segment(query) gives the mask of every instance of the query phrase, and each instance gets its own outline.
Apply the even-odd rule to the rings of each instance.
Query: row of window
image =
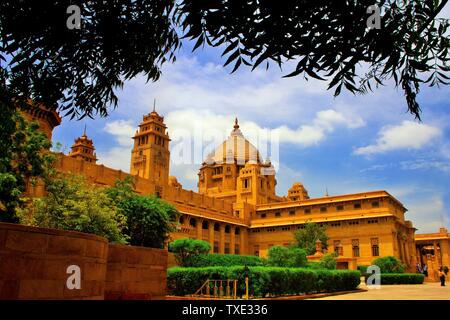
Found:
[[[142,131],[145,132],[143,131],[148,131],[150,130],[152,126],[149,125],[147,126],[142,127]],[[162,132],[162,128],[160,126],[156,126],[155,124],[154,128],[155,126],[156,131],[161,132]]]
[[[214,240],[213,253],[219,253],[219,242]],[[229,243],[225,243],[224,246],[224,253],[226,254],[230,254],[230,245]],[[240,248],[239,244],[235,244],[234,253],[236,254],[240,254]]]
[[[312,208],[310,207],[306,207],[302,209],[302,210],[304,214],[311,214],[312,210]],[[323,206],[319,208],[320,213],[324,213],[328,212],[329,208],[330,207],[324,206]],[[373,201],[371,204],[372,208],[376,208],[380,207],[380,205],[379,201]],[[287,211],[289,216],[293,216],[297,213],[295,209],[291,209]],[[358,202],[353,204],[353,209],[361,209],[361,204],[362,203]],[[342,211],[345,209],[343,205],[335,205],[336,211]],[[282,212],[280,211],[275,211],[274,216],[276,217],[280,217],[282,216]],[[261,218],[266,218],[268,213],[267,212],[263,212],[259,214]]]
[[[295,226],[288,226],[270,227],[254,229],[250,229],[249,232],[254,233],[258,233],[262,231],[269,232],[282,231],[286,231],[298,229],[303,229],[305,225],[297,225]],[[338,221],[340,222],[318,223],[322,226],[339,227],[346,224],[344,223],[346,222],[342,222]],[[346,221],[347,225],[357,225],[361,224],[365,221],[363,220],[353,220],[349,221]],[[372,224],[379,223],[379,219],[370,219],[366,221],[368,224]]]
[[[138,145],[145,145],[149,143],[149,136],[147,135],[138,138]],[[165,141],[162,137],[158,136],[155,136],[154,143],[157,145],[162,145],[164,148],[165,142]]]
[[[380,252],[379,247],[379,242],[378,238],[371,238],[371,255],[374,257],[378,257]],[[352,239],[352,256],[356,258],[361,256],[360,255],[360,248],[359,239]],[[334,240],[333,245],[334,252],[338,253],[339,256],[343,256],[344,252],[343,247],[340,240]],[[255,245],[254,248],[254,254],[255,256],[259,256],[260,249],[259,245]],[[269,250],[273,245],[274,244],[269,244],[268,246]],[[283,244],[284,246],[288,246],[290,244]]]
[[[370,242],[371,248],[371,254],[374,258],[379,256],[379,242],[378,238],[371,238]],[[360,257],[360,248],[359,239],[352,239],[352,256],[355,257]],[[334,240],[333,244],[334,246],[334,252],[338,253],[338,255],[343,256],[344,254],[343,247],[340,240]]]
[[[205,219],[202,223],[202,229],[204,230],[208,230],[209,228],[209,224],[214,222],[210,222],[206,220]],[[189,225],[192,227],[196,227],[197,225],[197,221],[195,218],[191,218],[190,220],[189,218]],[[213,228],[214,226],[214,231],[220,231],[220,224],[218,223],[214,223]],[[225,225],[225,233],[230,233],[231,231],[231,226],[229,225]],[[236,235],[239,235],[240,233],[240,228],[236,226],[234,231]],[[184,224],[185,218],[186,217],[182,216],[179,219],[179,223],[182,224]]]

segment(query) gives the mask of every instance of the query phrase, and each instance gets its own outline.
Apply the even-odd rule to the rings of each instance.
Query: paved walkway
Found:
[[[439,283],[427,282],[421,285],[382,285],[380,289],[371,289],[365,292],[353,293],[314,299],[317,300],[450,300],[450,285],[448,282],[445,287],[441,287]]]

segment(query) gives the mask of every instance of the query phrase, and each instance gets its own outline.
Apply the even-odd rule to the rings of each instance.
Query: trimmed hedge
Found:
[[[252,266],[264,266],[268,262],[264,259],[256,256],[248,256],[229,254],[200,254],[189,257],[189,265],[192,267],[201,267],[220,266],[224,267],[231,266],[245,266],[243,265]]]
[[[316,270],[300,268],[264,267],[257,266],[255,267],[249,267],[249,291],[252,296],[264,297],[268,295],[277,296],[281,295],[304,294],[322,292],[330,292],[354,290],[360,283],[360,272],[347,270]],[[237,279],[239,284],[238,290],[238,295],[242,296],[245,292],[245,275],[242,266],[235,266],[231,267],[219,267],[187,268],[177,267],[168,269],[167,284],[170,294],[181,296],[194,294],[203,284],[207,279],[214,280]]]
[[[357,265],[357,269],[361,272],[362,275],[367,274],[367,270],[368,266],[363,265],[359,265],[358,267]]]
[[[425,276],[423,274],[407,273],[397,273],[399,274],[391,273],[387,273],[385,274],[381,274],[381,284],[389,285],[390,284],[422,284],[424,281]]]

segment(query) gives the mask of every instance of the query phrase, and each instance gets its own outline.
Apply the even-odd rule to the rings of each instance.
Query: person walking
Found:
[[[439,274],[439,278],[441,282],[441,286],[445,286],[445,274],[442,267],[440,267],[439,269],[438,276]]]

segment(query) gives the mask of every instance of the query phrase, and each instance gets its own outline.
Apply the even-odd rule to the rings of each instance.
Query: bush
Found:
[[[326,254],[321,258],[319,263],[321,268],[324,269],[332,270],[336,269],[337,265],[336,256],[338,255],[335,253],[328,253],[330,254]]]
[[[186,267],[190,267],[195,265],[195,259],[200,255],[208,253],[210,249],[210,245],[207,241],[193,239],[189,238],[182,238],[175,241],[169,244],[169,251],[173,252],[176,260],[179,265]]]
[[[373,265],[377,265],[380,269],[381,274],[382,273],[404,273],[406,266],[399,260],[396,257],[392,256],[385,256],[387,257],[383,257],[375,259],[372,263]]]
[[[424,281],[425,276],[423,274],[413,273],[398,273],[400,274],[392,273],[387,273],[385,274],[381,274],[381,284],[389,285],[390,284],[422,284]]]
[[[189,266],[194,267],[225,266],[223,267],[232,266],[263,266],[267,264],[266,260],[262,258],[255,256],[248,256],[228,254],[200,254],[196,255],[192,255],[189,259],[188,257],[189,263],[188,261]]]
[[[306,267],[307,268],[318,270],[318,269],[322,270],[323,268],[321,264],[319,263],[321,262],[312,261],[308,261]]]
[[[307,264],[306,251],[302,249],[298,248],[289,248],[282,246],[274,246],[269,249],[268,254],[268,263],[270,266],[285,267],[305,267]]]
[[[367,274],[367,270],[368,266],[360,265],[356,267],[358,268],[357,269],[361,272],[362,275]]]
[[[320,225],[316,223],[309,222],[305,224],[303,228],[299,229],[295,232],[295,242],[296,240],[295,246],[300,248],[306,250],[307,255],[313,255],[316,251],[316,241],[320,240],[322,244],[322,249],[327,249],[328,243],[329,238],[326,232],[326,227]]]
[[[249,291],[252,296],[264,297],[270,294],[274,296],[296,294],[303,294],[319,292],[330,292],[354,290],[360,284],[360,274],[358,271],[340,270],[316,270],[300,268],[265,267],[257,266],[255,267],[249,267]],[[232,267],[219,267],[187,268],[177,267],[168,269],[167,284],[170,294],[181,296],[194,294],[204,283],[207,279],[214,280],[237,279],[239,284],[237,292],[241,297],[245,292],[245,276],[243,267],[234,266]]]
[[[110,242],[126,243],[127,238],[122,231],[125,226],[126,219],[111,202],[109,198],[103,189],[87,183],[84,178],[72,175],[58,175],[47,181],[46,186],[46,196],[41,198],[35,199],[27,210],[18,211],[22,222],[27,222],[32,225],[42,227],[76,231],[95,234],[107,238]]]
[[[130,245],[158,248],[163,248],[165,243],[170,233],[176,230],[175,228],[179,213],[174,206],[153,195],[145,196],[135,193],[133,181],[130,176],[125,179],[116,181],[115,186],[106,190],[111,201],[126,218],[126,227],[125,231],[129,238]]]

